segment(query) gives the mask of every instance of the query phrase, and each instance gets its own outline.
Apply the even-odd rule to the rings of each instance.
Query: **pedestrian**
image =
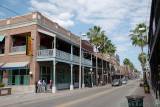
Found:
[[[35,93],[37,93],[38,89],[38,82],[36,80],[35,85]]]
[[[43,92],[46,92],[47,88],[47,85],[44,79],[42,82]]]
[[[42,81],[40,79],[38,82],[38,92],[42,92]]]
[[[52,81],[51,79],[49,85],[50,89],[52,89]]]

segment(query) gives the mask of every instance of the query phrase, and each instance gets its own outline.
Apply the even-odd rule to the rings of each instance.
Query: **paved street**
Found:
[[[56,96],[56,94],[52,96],[53,95],[49,93],[48,97],[44,95],[44,99],[42,95],[41,97],[43,98],[38,98],[33,100],[23,101],[18,103],[18,101],[14,104],[9,104],[4,106],[4,105],[1,107],[9,107],[12,105],[12,107],[127,107],[127,101],[125,97],[126,96],[134,93],[138,87],[138,82],[134,80],[135,81],[128,81],[130,82],[126,85],[125,85],[118,87],[111,87],[110,85],[101,87],[90,88],[80,90],[59,92]],[[1,99],[0,101],[2,101]]]

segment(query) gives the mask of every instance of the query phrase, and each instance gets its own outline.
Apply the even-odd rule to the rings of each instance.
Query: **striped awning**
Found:
[[[0,63],[0,69],[1,67],[1,66],[5,63]]]
[[[0,68],[5,69],[12,69],[21,68],[28,67],[26,66],[30,63],[28,62],[14,62],[12,63],[7,63],[5,64]]]

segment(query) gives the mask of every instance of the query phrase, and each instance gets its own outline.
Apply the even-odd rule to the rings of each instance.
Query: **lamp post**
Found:
[[[91,79],[91,84],[93,88],[93,71],[92,73],[93,69],[91,67],[90,69]]]
[[[82,48],[81,50],[82,46],[82,40],[80,36],[80,52],[79,65],[79,88],[81,88],[81,66],[82,54]]]
[[[110,81],[112,84],[112,75],[111,66],[112,66],[110,62],[109,64],[110,72]]]

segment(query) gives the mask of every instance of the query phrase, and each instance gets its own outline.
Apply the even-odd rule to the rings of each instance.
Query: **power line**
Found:
[[[9,11],[17,15],[19,15],[21,14],[5,6],[0,4],[0,7],[7,10],[8,11]],[[23,18],[29,21],[32,21],[24,16],[22,16]]]

